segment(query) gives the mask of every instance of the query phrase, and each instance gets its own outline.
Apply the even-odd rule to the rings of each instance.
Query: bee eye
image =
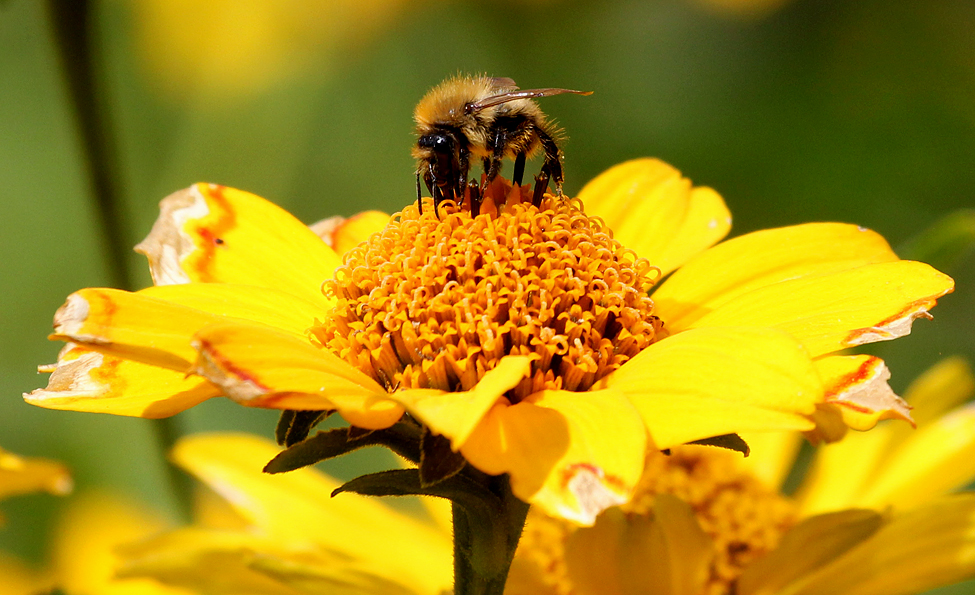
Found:
[[[422,136],[418,140],[418,146],[422,148],[431,149],[437,153],[447,153],[452,152],[451,143],[445,134],[430,134]]]

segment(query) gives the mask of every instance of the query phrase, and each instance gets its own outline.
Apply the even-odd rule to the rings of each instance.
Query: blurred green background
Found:
[[[458,70],[513,77],[523,87],[558,86],[596,91],[591,97],[546,98],[543,108],[566,128],[566,192],[571,195],[598,172],[628,157],[656,156],[676,166],[697,184],[712,186],[724,196],[735,218],[733,233],[809,221],[834,220],[858,223],[881,232],[897,248],[955,209],[975,207],[975,2],[961,0],[921,3],[908,0],[809,0],[749,2],[730,0],[539,0],[532,2],[348,2],[112,0],[94,3],[90,34],[95,42],[99,97],[117,146],[125,221],[121,234],[132,246],[148,233],[161,198],[196,181],[208,181],[245,189],[276,201],[306,222],[374,207],[392,212],[414,198],[411,109],[427,89]],[[151,424],[144,420],[38,409],[25,404],[19,395],[47,383],[34,368],[54,360],[59,346],[46,340],[53,312],[73,289],[109,284],[111,275],[75,120],[45,4],[24,0],[0,2],[0,221],[0,446],[19,454],[60,459],[71,467],[79,491],[101,486],[120,490],[172,511]],[[888,360],[898,391],[922,369],[951,353],[975,358],[975,258],[949,263],[958,288],[934,310],[935,321],[918,321],[912,336],[872,350]],[[51,522],[63,500],[35,495],[4,501],[0,548],[40,561]],[[271,437],[276,415],[214,400],[176,417],[184,430],[245,429]],[[130,256],[140,286],[150,283],[141,256]],[[329,469],[347,477],[363,459],[338,462]]]

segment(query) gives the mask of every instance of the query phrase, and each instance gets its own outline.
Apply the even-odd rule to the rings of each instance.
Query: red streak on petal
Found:
[[[221,237],[237,225],[237,218],[231,204],[224,194],[225,187],[213,184],[200,184],[199,190],[206,200],[210,209],[210,214],[196,223],[196,228],[186,230],[196,235],[202,240],[197,246],[197,251],[193,256],[192,264],[187,262],[185,266],[192,266],[198,273],[200,282],[214,282],[213,272],[209,266],[216,254],[218,247],[226,248],[225,240]]]
[[[251,373],[236,365],[229,359],[216,350],[211,342],[200,339],[199,351],[205,353],[208,360],[224,374],[230,380],[234,383],[249,383],[266,394],[272,392],[272,389],[264,384],[255,376]],[[225,388],[227,383],[216,382],[212,379],[210,380]]]
[[[911,324],[915,319],[923,317],[929,319],[933,317],[927,312],[937,304],[937,296],[924,298],[911,303],[896,314],[878,322],[874,326],[853,330],[841,343],[847,346],[854,346],[877,341],[894,339],[909,333]],[[894,333],[890,329],[898,324],[905,325],[906,331],[897,328]],[[878,335],[878,337],[865,340],[863,338],[870,335]]]
[[[835,401],[837,397],[844,392],[851,386],[863,383],[874,375],[878,363],[883,361],[873,356],[866,360],[855,370],[843,376],[836,378],[830,386],[826,387],[825,394],[825,401],[832,402],[848,406],[859,411],[870,412],[868,410],[855,407],[848,403]]]

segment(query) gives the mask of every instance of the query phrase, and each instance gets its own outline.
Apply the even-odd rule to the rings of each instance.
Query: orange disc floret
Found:
[[[332,280],[325,282],[324,291],[338,301],[327,321],[312,330],[322,343],[393,391],[399,388],[430,388],[449,391],[468,390],[506,354],[530,355],[533,372],[507,395],[513,403],[544,388],[583,391],[655,341],[662,326],[647,292],[660,272],[615,240],[600,219],[586,216],[579,201],[546,196],[540,208],[532,207],[527,189],[521,192],[505,184],[491,184],[478,217],[448,201],[435,212],[428,202],[421,215],[415,204],[394,215],[385,229],[349,252]]]

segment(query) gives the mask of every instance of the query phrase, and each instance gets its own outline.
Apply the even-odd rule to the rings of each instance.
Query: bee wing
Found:
[[[533,89],[506,93],[485,98],[479,101],[468,104],[466,112],[470,113],[475,112],[485,108],[520,99],[529,99],[569,93],[583,95],[591,95],[593,91],[582,91],[558,88],[546,88],[542,89]]]
[[[492,88],[503,89],[509,89],[516,90],[519,88],[513,79],[506,77],[491,77],[490,80]]]

